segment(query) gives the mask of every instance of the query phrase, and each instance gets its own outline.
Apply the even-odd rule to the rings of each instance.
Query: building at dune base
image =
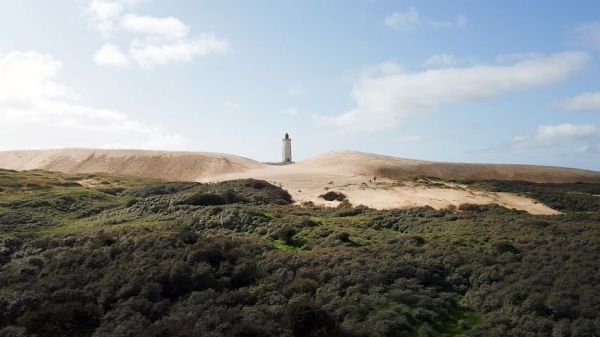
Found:
[[[293,163],[292,159],[291,148],[291,139],[288,133],[286,133],[282,141],[283,141],[282,154],[282,163],[285,164],[289,164]]]

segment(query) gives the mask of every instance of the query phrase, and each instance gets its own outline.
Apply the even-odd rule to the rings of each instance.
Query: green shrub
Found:
[[[323,337],[334,336],[336,325],[335,321],[328,312],[315,303],[309,302],[294,302],[287,305],[284,311],[283,318],[284,325],[291,330],[294,336],[301,337],[309,336],[314,337]]]
[[[336,239],[342,242],[350,242],[350,234],[347,232],[341,232],[336,235]]]
[[[54,303],[34,311],[28,311],[17,320],[17,324],[26,327],[28,331],[42,337],[61,336],[66,336],[89,335],[99,323],[100,313],[96,305],[91,303],[71,302],[55,304]]]
[[[318,196],[321,198],[327,201],[342,201],[346,199],[346,195],[340,192],[330,191],[326,193]]]
[[[229,202],[221,195],[212,193],[198,193],[188,197],[181,202],[183,204],[199,206],[224,205],[225,205]]]
[[[458,210],[463,211],[476,211],[479,209],[479,205],[468,203],[462,203],[458,205]]]
[[[261,189],[263,189],[272,185],[267,182],[263,180],[249,179],[247,179],[245,184],[248,188],[249,187],[260,190]]]
[[[292,226],[288,225],[284,225],[283,227],[278,230],[275,234],[277,238],[281,240],[285,243],[289,245],[293,244],[293,238],[296,233],[296,229]]]
[[[505,241],[502,241],[498,242],[494,242],[492,245],[493,250],[498,254],[502,254],[508,252],[515,254],[521,253],[520,252],[520,250],[515,247],[512,243]]]
[[[223,198],[224,198],[227,204],[237,203],[241,203],[246,202],[246,198],[242,195],[230,189],[227,189],[223,194]]]
[[[319,284],[315,281],[310,279],[302,278],[296,278],[291,282],[285,285],[282,289],[282,293],[287,297],[291,297],[298,294],[314,294],[319,287]]]

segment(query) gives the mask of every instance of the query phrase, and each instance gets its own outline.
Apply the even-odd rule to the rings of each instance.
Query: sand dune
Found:
[[[496,203],[505,207],[528,211],[533,214],[554,215],[558,212],[532,199],[508,193],[501,193],[473,190],[464,185],[453,183],[441,187],[424,185],[409,180],[405,181],[400,181],[380,176],[375,181],[367,168],[344,167],[343,163],[336,163],[334,168],[328,170],[326,165],[318,165],[312,166],[305,163],[300,163],[296,165],[282,166],[272,166],[240,172],[204,177],[197,180],[201,182],[210,182],[246,178],[262,179],[281,186],[289,191],[296,202],[301,203],[309,201],[315,204],[335,207],[340,203],[336,201],[330,202],[318,197],[328,191],[342,192],[353,205],[364,205],[378,209],[405,208],[423,206],[427,205],[439,209],[453,205],[457,206],[463,203],[482,204]]]
[[[398,178],[408,178],[422,175],[433,176],[443,179],[480,179],[521,180],[537,182],[600,182],[600,172],[567,168],[523,165],[444,163],[415,160],[351,151],[336,151],[320,155],[292,165],[280,166],[267,165],[247,158],[227,154],[194,152],[174,152],[127,150],[62,149],[58,150],[6,151],[0,153],[0,168],[21,170],[38,169],[75,173],[103,172],[165,179],[207,182],[244,178],[263,179],[279,185],[288,190],[297,202],[311,201],[318,204],[334,206],[338,203],[325,201],[318,196],[329,190],[340,191],[347,195],[350,202],[356,205],[361,204],[380,209],[409,207],[429,205],[438,208],[465,203],[485,204],[497,203],[507,207],[524,210],[537,214],[556,214],[557,212],[531,199],[507,193],[496,193],[471,190],[466,185],[450,184],[443,186],[429,186],[407,181],[398,182]]]
[[[528,165],[504,164],[486,164],[450,163],[415,160],[353,151],[335,151],[317,156],[296,164],[308,168],[329,170],[334,169],[348,173],[397,178],[420,176],[431,176],[444,179],[517,180],[537,182],[600,182],[600,172],[594,171],[559,167]]]
[[[250,159],[238,156],[216,153],[192,152],[176,152],[133,150],[106,150],[84,149],[61,149],[57,150],[6,151],[0,152],[0,168],[19,170],[39,169],[72,173],[83,173],[102,172],[174,180],[187,180],[192,181],[202,177],[227,173],[239,172],[262,167],[266,165]]]

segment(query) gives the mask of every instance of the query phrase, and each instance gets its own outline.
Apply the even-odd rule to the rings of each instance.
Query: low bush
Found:
[[[341,232],[337,234],[336,235],[336,239],[342,242],[350,242],[350,234],[347,232]]]
[[[315,281],[310,279],[302,278],[296,278],[291,282],[285,285],[282,290],[283,294],[287,297],[292,297],[299,294],[314,294],[319,287],[319,284]]]
[[[336,326],[335,321],[328,312],[315,303],[307,302],[294,302],[285,307],[283,318],[283,322],[292,332],[294,336],[300,337],[304,337],[308,336],[313,337],[323,337],[334,336]]]
[[[200,206],[206,206],[225,205],[228,203],[225,197],[221,195],[213,193],[198,193],[188,197],[181,201],[181,204]]]
[[[281,240],[285,243],[289,245],[293,244],[293,238],[296,233],[296,229],[292,226],[288,225],[284,225],[283,227],[278,230],[275,234],[277,238]]]
[[[346,199],[346,195],[340,192],[330,191],[326,193],[319,196],[319,198],[321,198],[327,201],[342,201]]]

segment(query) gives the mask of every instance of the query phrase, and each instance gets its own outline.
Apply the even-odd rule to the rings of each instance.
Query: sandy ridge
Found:
[[[248,158],[228,154],[201,152],[180,152],[127,150],[64,149],[54,150],[0,151],[0,168],[20,170],[40,169],[72,173],[87,173],[100,172],[175,180],[209,182],[245,178],[263,179],[281,186],[290,192],[295,200],[300,203],[308,201],[318,204],[334,206],[338,203],[325,201],[318,196],[329,190],[341,191],[348,196],[349,201],[355,205],[362,204],[379,209],[411,207],[428,205],[439,208],[466,203],[482,204],[497,203],[506,207],[520,209],[536,214],[557,214],[555,210],[528,198],[507,193],[498,193],[470,190],[464,185],[457,184],[441,187],[406,183],[398,184],[398,179],[425,175],[446,179],[481,179],[520,180],[538,182],[600,182],[600,172],[567,168],[529,165],[446,163],[416,160],[352,151],[334,151],[310,158],[292,165],[280,166],[267,165]]]
[[[63,149],[54,150],[0,151],[0,168],[19,170],[39,169],[71,173],[85,173],[102,172],[174,180],[185,180],[192,181],[205,176],[244,171],[250,169],[267,166],[248,158],[226,154],[202,152],[181,152],[130,150]]]

